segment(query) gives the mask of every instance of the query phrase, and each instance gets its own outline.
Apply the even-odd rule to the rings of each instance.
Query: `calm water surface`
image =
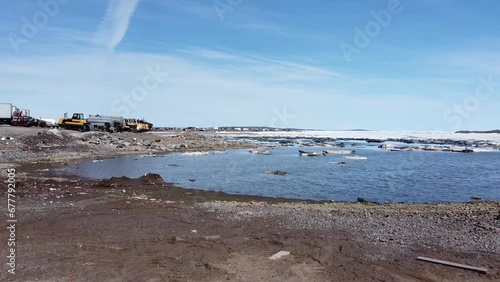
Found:
[[[200,156],[188,156],[178,153],[155,157],[126,156],[96,162],[88,161],[69,168],[70,172],[97,179],[118,176],[138,177],[146,173],[158,173],[168,182],[172,182],[182,187],[220,191],[230,193],[319,200],[354,201],[359,197],[381,202],[463,202],[470,201],[470,195],[480,195],[483,199],[500,200],[500,152],[466,154],[442,152],[395,152],[383,151],[373,146],[360,145],[354,148],[358,155],[367,156],[368,160],[346,160],[339,155],[330,155],[322,157],[305,157],[297,155],[299,149],[320,152],[326,148],[309,148],[289,147],[270,150],[273,155],[259,155],[251,154],[246,150],[233,150],[226,153]],[[273,170],[287,171],[289,175],[283,176],[273,175],[264,173]],[[345,160],[347,167],[327,163]]]

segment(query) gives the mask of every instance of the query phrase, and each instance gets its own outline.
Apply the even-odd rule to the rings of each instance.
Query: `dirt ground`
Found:
[[[500,202],[480,202],[457,204],[402,204],[380,205],[364,203],[307,202],[281,199],[234,195],[178,188],[165,182],[157,175],[147,175],[137,179],[119,178],[97,181],[85,180],[69,176],[63,178],[54,176],[53,169],[62,165],[64,152],[79,146],[78,135],[75,140],[46,154],[43,158],[58,153],[57,164],[35,163],[37,151],[29,149],[27,154],[34,158],[27,162],[2,158],[2,172],[0,176],[5,187],[7,179],[6,168],[16,166],[16,263],[16,275],[9,274],[5,262],[0,277],[0,281],[500,281]],[[486,268],[487,274],[415,260],[418,255]],[[39,140],[34,137],[21,137],[21,141],[10,147],[2,147],[2,155],[15,156],[21,148],[35,148]],[[0,232],[1,257],[7,262],[9,229],[3,228]],[[0,196],[1,214],[7,214],[7,195],[5,191]],[[290,254],[275,260],[268,259],[279,251],[286,251]],[[89,148],[81,148],[86,158]],[[7,226],[7,217],[2,217]]]

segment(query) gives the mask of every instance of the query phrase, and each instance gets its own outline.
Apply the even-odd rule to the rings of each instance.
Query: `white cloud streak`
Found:
[[[217,64],[221,70],[225,66],[230,66],[233,68],[245,69],[254,71],[254,74],[260,74],[270,79],[284,81],[314,81],[324,79],[332,79],[340,77],[341,74],[333,71],[328,68],[292,61],[279,60],[268,57],[249,54],[238,54],[230,52],[216,50],[205,48],[187,48],[178,51],[178,52],[202,58]]]
[[[97,43],[106,47],[109,51],[113,52],[116,47],[118,46],[125,36],[127,32],[131,19],[140,1],[141,0],[110,0],[106,13],[101,23],[97,37]]]

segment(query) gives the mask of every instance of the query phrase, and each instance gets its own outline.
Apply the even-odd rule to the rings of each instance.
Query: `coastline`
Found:
[[[169,153],[179,150],[212,150],[255,147],[256,145],[208,140],[192,134],[175,140],[189,143],[188,148],[174,148],[165,150],[97,150],[83,140],[79,134],[70,134],[53,142],[60,144],[53,155],[39,149],[38,143],[20,142],[17,149],[32,148],[25,153],[1,151],[10,158],[2,158],[2,179],[5,172],[3,168],[16,165],[18,172],[19,221],[23,224],[18,243],[24,250],[19,259],[23,264],[21,271],[26,279],[90,281],[121,280],[126,277],[167,279],[173,281],[217,281],[221,280],[250,281],[261,279],[268,281],[315,281],[350,280],[367,281],[377,280],[392,281],[494,281],[500,278],[498,266],[500,259],[500,202],[443,203],[439,204],[386,204],[310,201],[253,196],[180,188],[164,182],[158,175],[147,175],[135,180],[124,177],[105,180],[92,180],[54,175],[52,169],[63,165],[67,162],[93,158],[114,157],[121,154]],[[426,256],[485,267],[489,270],[487,275],[415,261],[416,256]],[[281,250],[291,252],[289,256],[272,262],[267,258]],[[167,145],[181,145],[162,139],[159,143]],[[140,136],[148,142],[159,137],[152,134],[152,138]],[[124,136],[124,140],[140,138],[136,135]],[[75,151],[86,158],[76,158],[77,154],[68,154]],[[6,195],[1,195],[1,200],[6,202]],[[4,229],[0,234],[4,236],[8,233]],[[49,155],[55,159],[45,159]]]
[[[228,136],[251,137],[284,138],[333,138],[345,140],[361,140],[372,139],[389,140],[393,139],[420,140],[430,140],[434,139],[439,140],[466,141],[487,141],[500,142],[500,133],[482,133],[472,132],[468,133],[445,131],[386,131],[366,130],[362,131],[348,130],[304,130],[300,131],[263,131],[259,132],[243,131],[233,131],[217,132],[215,136]]]

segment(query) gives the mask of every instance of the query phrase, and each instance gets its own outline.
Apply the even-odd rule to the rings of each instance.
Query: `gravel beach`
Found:
[[[117,155],[217,150],[254,147],[250,144],[216,140],[191,132],[178,132],[167,135],[120,133],[116,134],[10,127],[0,127],[0,137],[2,181],[7,188],[7,168],[16,168],[16,220],[17,265],[15,277],[7,274],[7,266],[0,276],[0,280],[19,281],[500,281],[500,202],[475,200],[468,203],[446,204],[394,204],[319,202],[237,195],[180,188],[163,181],[159,175],[151,174],[135,179],[125,177],[100,180],[88,180],[69,175],[62,177],[60,172],[68,162],[84,159],[112,157]],[[416,260],[420,256],[485,268],[487,274]],[[7,263],[9,229],[0,230],[2,256]],[[7,193],[2,193],[0,201],[7,203]],[[0,209],[3,214],[9,214],[5,203]]]

